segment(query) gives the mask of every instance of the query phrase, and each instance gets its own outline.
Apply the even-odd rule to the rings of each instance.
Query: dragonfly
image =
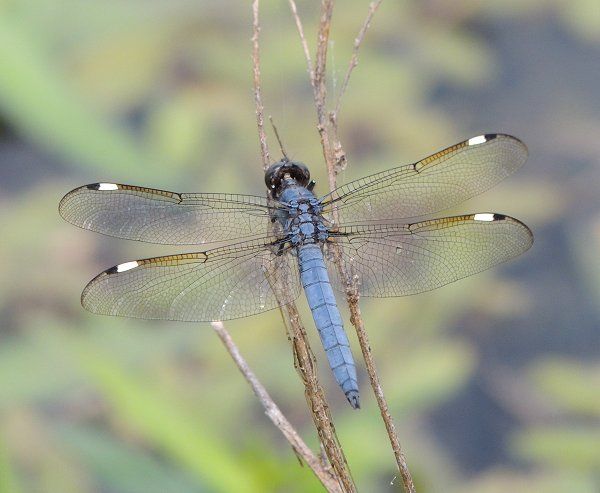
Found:
[[[486,212],[438,218],[426,217],[454,206],[494,186],[525,163],[528,149],[518,138],[503,134],[484,134],[465,140],[412,164],[403,165],[350,182],[318,198],[307,165],[284,158],[268,167],[264,177],[268,192],[263,196],[216,193],[180,193],[115,183],[96,183],[73,189],[60,201],[59,212],[65,220],[79,227],[115,237],[157,244],[180,245],[209,245],[200,251],[124,262],[102,272],[88,283],[81,296],[82,307],[96,314],[165,320],[207,322],[229,320],[258,314],[292,303],[304,291],[333,375],[353,409],[361,406],[356,368],[334,292],[346,294],[350,282],[362,297],[397,297],[429,291],[511,259],[530,249],[534,238],[528,226],[508,215]]]

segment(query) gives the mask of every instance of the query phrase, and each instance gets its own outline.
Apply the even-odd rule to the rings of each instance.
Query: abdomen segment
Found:
[[[301,279],[311,311],[331,368],[338,383],[342,389],[351,405],[355,409],[360,407],[356,370],[348,339],[344,330],[342,321],[331,286],[320,247],[314,243],[309,245],[303,245],[298,248],[298,259]]]

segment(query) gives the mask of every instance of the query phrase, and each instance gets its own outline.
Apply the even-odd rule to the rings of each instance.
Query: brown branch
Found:
[[[340,92],[338,96],[334,112],[336,116],[339,114],[342,98],[347,88],[351,74],[358,63],[358,52],[373,17],[383,0],[377,0],[370,3],[368,13],[364,23],[357,36],[354,41],[353,51],[348,68],[343,81]]]
[[[314,356],[308,342],[306,331],[301,323],[296,304],[292,303],[285,306],[286,314],[283,318],[293,345],[296,368],[305,386],[305,394],[321,444],[339,482],[342,492],[349,493],[357,492],[352,479],[344,453],[338,439],[328,405],[325,399],[323,390],[318,381]]]
[[[332,14],[333,14],[334,0],[321,0],[321,15],[318,32],[317,43],[317,48],[314,72],[315,103],[317,111],[318,125],[325,125],[325,108],[327,92],[326,89],[326,63]]]
[[[326,97],[326,57],[334,0],[322,0],[321,16],[319,28],[316,62],[314,69],[314,78],[312,82],[317,116],[317,124],[327,168],[330,192],[337,188],[337,175],[346,166],[346,155],[338,136],[337,115],[339,111],[342,97],[348,85],[349,79],[358,61],[358,51],[374,14],[382,0],[371,2],[367,17],[355,41],[353,52],[337,103],[334,111],[330,112],[328,121],[325,117]],[[378,375],[359,306],[359,294],[356,281],[350,273],[346,271],[342,258],[341,244],[332,243],[331,247],[336,265],[341,277],[346,283],[346,295],[351,314],[351,322],[355,327],[368,374],[388,435],[405,490],[409,493],[415,493],[415,487],[393,423]],[[333,221],[339,225],[339,215],[334,205],[333,212]],[[301,38],[304,39],[299,18],[294,13]]]
[[[355,327],[369,378],[388,435],[406,493],[415,493],[416,491],[409,468],[398,437],[393,419],[389,411],[388,405],[380,382],[378,374],[372,354],[370,343],[364,325],[358,301],[358,294],[354,282],[351,290],[347,296],[347,300],[349,305],[351,316],[351,322]]]
[[[305,35],[304,34],[303,26],[300,18],[298,14],[296,4],[294,0],[289,0],[290,8],[296,24],[299,34],[307,65],[307,69],[311,85],[313,85],[314,89],[314,68],[311,59],[310,53]]]
[[[262,101],[260,78],[260,61],[259,38],[260,28],[258,11],[259,7],[259,0],[254,0],[252,5],[253,17],[253,34],[252,39],[253,49],[252,53],[253,79],[254,97],[256,108],[256,117],[260,144],[261,154],[263,161],[263,168],[266,170],[270,164],[270,158],[264,125],[264,107]]]
[[[282,318],[292,344],[295,364],[297,370],[305,386],[305,394],[319,438],[334,472],[333,478],[334,484],[322,482],[329,492],[355,492],[356,490],[342,449],[339,443],[323,391],[319,383],[313,354],[309,344],[305,329],[302,324],[296,305],[292,302],[287,304],[280,303]],[[264,127],[264,111],[261,99],[259,40],[259,0],[253,0],[253,58],[254,90],[259,138],[264,169],[268,167],[270,162]],[[278,300],[286,300],[283,294],[287,288],[280,277],[271,272],[268,277],[271,281],[271,286]],[[308,463],[320,480],[325,474],[331,474],[331,469],[321,466],[323,472],[314,468],[312,463]],[[266,268],[274,268],[281,272],[282,270],[272,262]]]
[[[314,67],[312,63],[302,23],[297,11],[296,5],[294,0],[289,0],[290,8],[296,24],[306,59],[311,86],[313,87],[313,93],[315,104],[317,111],[317,128],[320,135],[322,147],[324,153],[325,161],[329,163],[329,156],[325,153],[329,152],[330,147],[326,130],[325,113],[326,89],[325,69],[329,31],[334,2],[326,0],[322,0],[322,12],[319,26],[318,43],[316,62]]]
[[[341,492],[336,477],[332,474],[331,467],[327,464],[322,464],[320,458],[313,453],[286,418],[243,358],[231,337],[221,322],[212,322],[212,326],[241,372],[250,385],[263,406],[266,414],[275,426],[280,430],[295,452],[314,472],[325,488],[331,492]]]

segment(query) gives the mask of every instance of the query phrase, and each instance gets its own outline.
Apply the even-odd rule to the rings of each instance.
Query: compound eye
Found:
[[[295,169],[294,178],[305,187],[309,183],[310,179],[310,172],[307,166],[303,163],[299,162],[295,162],[294,165]]]
[[[268,189],[272,189],[276,188],[280,180],[279,174],[281,169],[281,163],[278,162],[270,166],[265,173],[265,183]]]

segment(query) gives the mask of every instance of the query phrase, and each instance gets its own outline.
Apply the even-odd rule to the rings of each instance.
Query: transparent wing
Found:
[[[111,236],[154,243],[176,245],[209,243],[248,237],[263,237],[268,234],[269,206],[266,199],[258,196],[221,194],[178,193],[122,184],[97,183],[80,187],[68,193],[60,202],[59,211],[63,218],[74,225]]]
[[[533,242],[533,235],[527,226],[515,219],[499,214],[482,213],[430,220],[411,224],[364,225],[340,228],[338,237],[333,239],[343,248],[342,260],[347,272],[358,281],[360,293],[365,296],[380,297],[389,297],[409,295],[431,290],[484,270],[519,255],[529,249]],[[330,246],[325,256],[328,263],[333,285],[343,293],[344,288],[333,260],[333,252]]]
[[[274,256],[264,241],[254,241],[201,252],[152,258],[124,263],[102,272],[87,285],[82,294],[82,306],[93,313],[148,319],[158,319],[184,321],[212,321],[239,318],[264,312],[293,301],[300,294],[300,286],[295,258],[289,254]],[[283,287],[281,300],[277,300],[273,286],[279,282]]]
[[[377,220],[395,220],[425,215],[449,208],[490,188],[523,165],[527,157],[527,148],[521,141],[511,136],[500,134],[486,134],[462,142],[430,156],[414,164],[402,166],[357,180],[340,187],[321,199],[327,212],[335,203],[340,215],[340,223],[356,224],[361,222]]]

